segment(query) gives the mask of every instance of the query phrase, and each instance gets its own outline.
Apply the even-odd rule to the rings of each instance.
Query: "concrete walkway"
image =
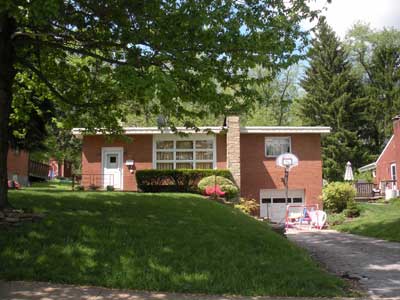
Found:
[[[129,290],[118,290],[95,287],[52,284],[37,282],[6,282],[0,281],[0,299],[3,300],[330,300],[329,298],[319,298],[267,297],[252,297],[230,296],[216,296],[204,295],[182,294],[170,293],[148,292],[141,292]],[[354,298],[345,298],[349,300],[355,300]],[[339,300],[337,298],[331,300]],[[361,300],[359,297],[356,300]]]
[[[359,281],[361,287],[365,289],[372,299],[400,299],[400,243],[391,242],[339,232],[331,230],[315,231],[302,231],[290,230],[287,235],[289,239],[293,241],[300,246],[306,248],[315,259],[325,265],[328,270],[341,276]]]

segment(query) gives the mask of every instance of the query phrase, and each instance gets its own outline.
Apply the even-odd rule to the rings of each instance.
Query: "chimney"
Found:
[[[400,115],[395,116],[392,120],[393,120],[393,134],[400,139]]]
[[[227,129],[228,127],[227,136],[227,167],[231,172],[233,176],[234,180],[236,184],[240,189],[241,178],[240,159],[240,121],[239,116],[227,116]]]

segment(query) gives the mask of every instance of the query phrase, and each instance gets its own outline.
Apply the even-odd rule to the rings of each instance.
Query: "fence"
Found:
[[[30,160],[29,159],[28,171],[28,175],[31,177],[39,178],[44,180],[48,178],[49,169],[50,167],[49,165],[34,161]]]
[[[357,192],[356,197],[372,197],[376,196],[374,190],[375,188],[376,190],[376,185],[373,183],[355,183],[355,187]]]
[[[102,174],[89,174],[73,175],[72,186],[73,190],[75,185],[79,185],[85,187],[91,187],[97,189],[103,188],[107,186],[114,186],[114,175],[112,174],[106,174],[100,173]]]

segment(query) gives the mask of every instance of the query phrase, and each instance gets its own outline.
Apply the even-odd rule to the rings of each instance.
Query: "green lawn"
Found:
[[[207,200],[198,195],[186,194],[143,194],[112,192],[71,192],[56,186],[52,188],[35,188],[9,192],[14,206],[47,213],[47,217],[41,222],[8,229],[0,229],[0,278],[8,280],[31,280],[145,290],[219,294],[314,296],[340,296],[346,294],[343,281],[321,270],[304,251],[299,249],[284,238],[271,231],[267,225],[257,221],[230,207]]]
[[[335,227],[335,229],[346,232],[388,240],[400,242],[400,199],[391,201],[389,204],[374,204],[364,203],[359,205],[362,210],[361,212],[361,216],[349,222],[344,223]]]

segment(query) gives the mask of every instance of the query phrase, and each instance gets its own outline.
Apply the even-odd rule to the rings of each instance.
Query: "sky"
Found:
[[[311,0],[310,4],[313,9],[322,9],[325,5],[326,9],[322,14],[325,15],[328,23],[334,30],[340,38],[344,38],[347,31],[351,28],[353,24],[359,21],[370,24],[371,28],[380,30],[386,27],[393,27],[400,30],[400,0],[332,0],[332,3],[328,4],[326,0]]]

